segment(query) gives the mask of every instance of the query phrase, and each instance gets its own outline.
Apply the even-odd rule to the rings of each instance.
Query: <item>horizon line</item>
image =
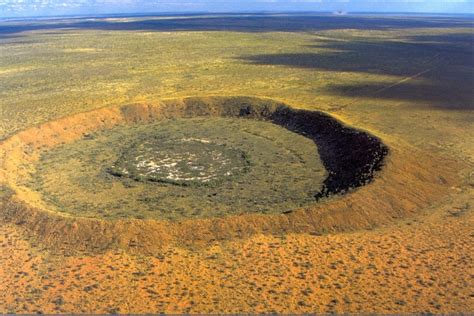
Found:
[[[300,14],[328,14],[336,16],[359,15],[367,14],[368,15],[404,15],[411,16],[415,15],[436,16],[474,16],[474,12],[461,13],[457,12],[431,12],[409,11],[338,11],[299,11],[277,10],[263,10],[241,11],[202,11],[174,11],[140,12],[133,12],[121,13],[117,12],[103,13],[67,14],[49,15],[38,15],[10,16],[0,17],[0,20],[23,20],[72,18],[104,17],[109,16],[134,17],[144,16],[167,16],[200,15],[234,15],[249,14],[260,15],[283,14],[295,15]]]

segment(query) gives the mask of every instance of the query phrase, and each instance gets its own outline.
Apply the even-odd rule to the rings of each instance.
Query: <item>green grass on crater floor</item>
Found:
[[[251,212],[270,213],[279,213],[315,202],[314,195],[319,191],[326,176],[326,172],[318,155],[316,146],[312,140],[271,123],[246,119],[214,118],[169,119],[149,124],[119,126],[107,131],[95,133],[71,144],[63,145],[43,154],[36,167],[37,171],[26,183],[43,194],[44,198],[54,209],[77,216],[107,218],[131,217],[136,218],[179,219],[193,217],[221,216]],[[110,168],[118,163],[131,170],[137,163],[135,159],[137,155],[150,155],[138,151],[134,144],[147,144],[151,139],[158,140],[155,149],[159,151],[161,145],[167,155],[178,157],[188,154],[200,156],[199,166],[205,167],[207,175],[217,173],[218,179],[212,183],[196,183],[185,185],[177,185],[171,181],[147,181],[146,176],[137,181],[137,177],[118,177],[110,174]],[[198,139],[207,141],[199,146],[168,146],[166,141],[173,139]],[[209,144],[216,144],[224,158],[217,162],[209,155],[202,155]],[[246,168],[231,175],[225,175],[233,167]],[[185,165],[171,172],[190,172]],[[147,157],[160,159],[163,152]],[[165,178],[168,174],[155,174]],[[225,162],[232,167],[221,166]]]

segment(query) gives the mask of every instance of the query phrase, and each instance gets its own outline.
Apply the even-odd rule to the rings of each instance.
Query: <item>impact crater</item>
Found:
[[[198,97],[194,98],[161,100],[155,103],[114,106],[77,114],[25,130],[1,142],[0,179],[0,214],[3,220],[19,224],[54,249],[81,249],[95,252],[113,247],[122,247],[138,253],[152,252],[169,244],[206,244],[211,241],[249,236],[256,233],[319,232],[351,230],[375,226],[412,213],[427,202],[409,188],[415,187],[426,188],[424,196],[436,196],[444,187],[432,186],[431,171],[418,164],[420,154],[404,148],[391,150],[376,136],[345,124],[324,112],[296,109],[273,100],[250,97]],[[391,193],[398,190],[407,198],[401,199]]]

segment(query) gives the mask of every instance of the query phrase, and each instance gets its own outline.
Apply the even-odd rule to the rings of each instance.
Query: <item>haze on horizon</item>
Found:
[[[232,0],[0,0],[0,18],[13,17],[53,16],[68,15],[120,14],[153,13],[176,13],[193,12],[197,13],[208,12],[216,13],[227,12],[300,12],[304,11],[319,12],[376,12],[380,13],[387,12],[434,13],[457,13],[474,14],[474,0],[242,0],[238,1]]]

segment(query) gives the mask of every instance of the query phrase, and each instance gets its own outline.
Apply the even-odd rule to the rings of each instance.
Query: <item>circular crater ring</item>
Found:
[[[18,224],[39,241],[43,242],[53,250],[100,252],[112,248],[122,248],[134,253],[151,253],[170,244],[181,245],[204,245],[214,241],[245,237],[260,233],[280,234],[294,232],[303,232],[315,234],[368,228],[387,223],[415,212],[446,192],[446,184],[456,181],[452,171],[439,157],[423,157],[430,163],[420,164],[421,152],[408,146],[391,145],[390,155],[388,148],[379,138],[361,130],[350,127],[329,115],[318,111],[298,110],[276,101],[250,97],[198,97],[192,98],[163,100],[154,104],[136,104],[103,108],[70,116],[23,131],[0,142],[0,219]],[[189,117],[196,116],[242,117],[269,121],[312,139],[317,145],[320,156],[329,174],[316,198],[320,201],[312,206],[273,215],[247,214],[205,219],[189,219],[177,221],[125,219],[109,220],[75,217],[48,211],[39,194],[17,183],[23,175],[33,172],[32,167],[39,158],[41,151],[78,140],[88,133],[111,128],[122,124],[149,122],[166,118]]]

